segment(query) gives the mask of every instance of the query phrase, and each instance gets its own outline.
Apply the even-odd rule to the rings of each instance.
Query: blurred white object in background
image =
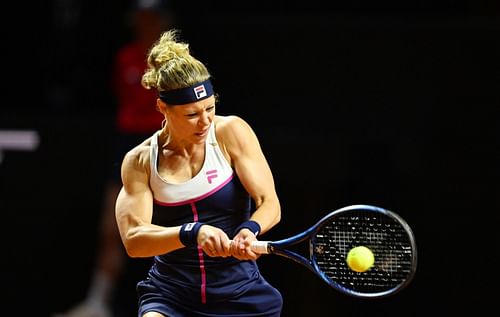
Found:
[[[37,131],[31,130],[0,130],[0,163],[2,163],[3,157],[3,152],[7,150],[14,151],[34,151],[38,148],[40,141],[39,135]]]

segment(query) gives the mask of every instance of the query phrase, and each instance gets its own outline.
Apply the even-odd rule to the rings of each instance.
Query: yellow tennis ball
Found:
[[[348,253],[346,259],[347,264],[352,271],[360,272],[364,272],[368,270],[373,266],[374,262],[374,256],[372,251],[368,248],[364,246],[358,246],[351,249]]]

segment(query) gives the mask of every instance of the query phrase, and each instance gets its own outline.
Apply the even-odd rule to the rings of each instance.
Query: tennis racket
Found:
[[[364,298],[377,298],[396,293],[408,285],[415,273],[417,262],[417,254],[415,238],[409,225],[397,214],[385,209],[368,205],[352,205],[331,212],[324,217],[311,227],[303,232],[285,239],[274,241],[255,241],[251,246],[254,252],[262,254],[275,254],[292,260],[306,267],[334,289],[348,295]],[[357,272],[350,269],[346,262],[347,253],[355,246],[367,246],[373,253],[375,260],[370,269],[364,272]],[[292,246],[297,245],[305,240],[309,241],[309,253],[307,258],[291,250]]]

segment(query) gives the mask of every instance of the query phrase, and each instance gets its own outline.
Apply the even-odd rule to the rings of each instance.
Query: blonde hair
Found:
[[[210,75],[205,65],[190,54],[189,45],[178,40],[178,36],[179,30],[172,29],[163,33],[159,39],[151,48],[148,54],[147,61],[147,68],[142,77],[141,85],[147,89],[155,88],[159,91],[168,91],[191,86],[197,83],[202,82],[210,78]]]

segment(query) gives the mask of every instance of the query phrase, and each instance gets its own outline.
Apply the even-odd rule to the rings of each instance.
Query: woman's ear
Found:
[[[166,108],[166,104],[159,98],[157,98],[156,105],[156,110],[163,114],[165,114]]]

